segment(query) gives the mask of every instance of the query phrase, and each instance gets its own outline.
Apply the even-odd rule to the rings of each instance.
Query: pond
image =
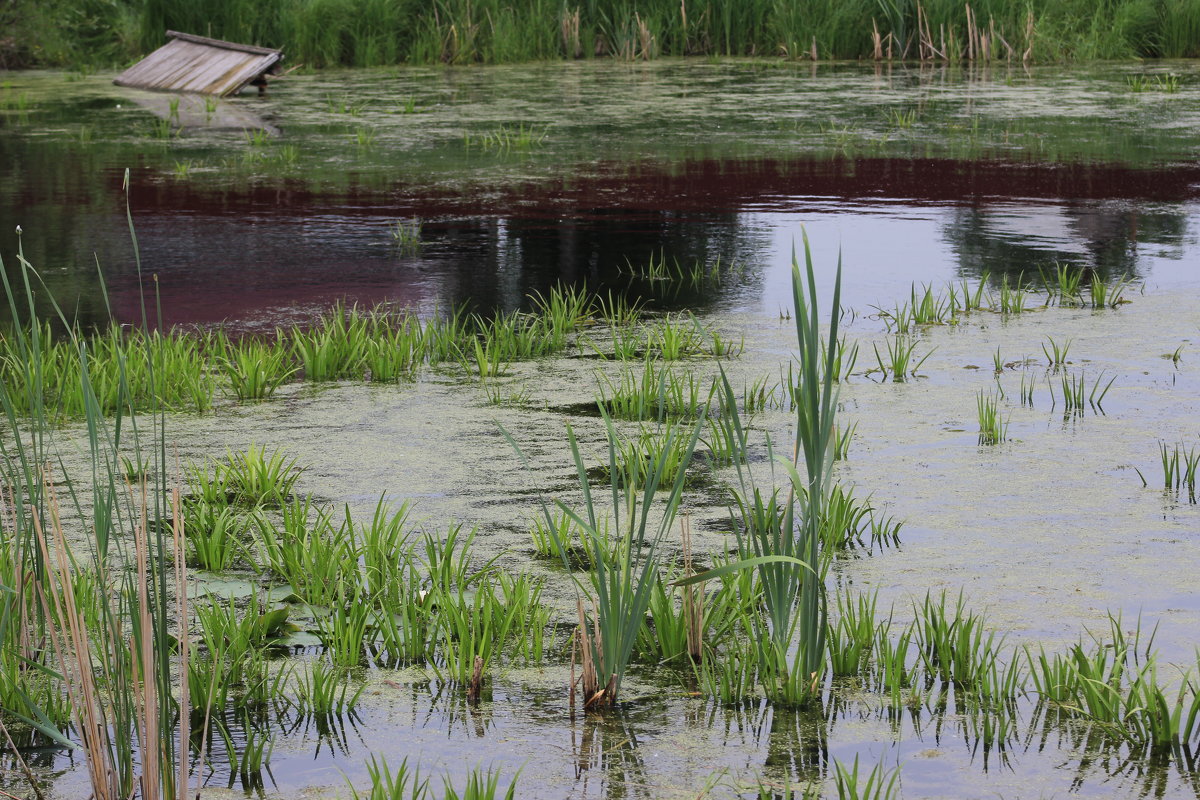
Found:
[[[265,93],[214,102],[118,89],[106,74],[9,73],[0,92],[0,252],[12,276],[18,242],[63,308],[87,325],[141,320],[143,288],[154,290],[165,322],[255,334],[312,321],[338,301],[401,306],[426,319],[458,306],[488,317],[535,308],[530,296],[564,283],[643,302],[652,313],[692,312],[702,327],[745,345],[728,359],[692,358],[673,367],[706,382],[723,368],[739,395],[760,384],[781,397],[753,414],[756,470],[770,478],[764,436],[790,443],[796,418],[782,399],[795,347],[791,259],[810,240],[824,310],[841,260],[844,332],[860,349],[840,386],[839,411],[850,446],[834,477],[902,524],[899,546],[838,554],[828,584],[875,593],[899,630],[929,593],[963,598],[1006,643],[1060,652],[1119,613],[1125,630],[1155,628],[1163,681],[1192,668],[1200,620],[1198,506],[1158,489],[1160,444],[1196,444],[1200,318],[1200,69],[1190,63],[955,69],[723,60],[292,73]],[[602,462],[605,438],[593,401],[629,367],[597,356],[613,346],[605,334],[585,329],[563,353],[508,365],[499,403],[458,367],[423,370],[416,381],[289,383],[264,404],[221,399],[210,414],[170,414],[166,442],[185,464],[265,444],[305,465],[298,490],[365,520],[381,500],[412,503],[411,525],[439,535],[455,520],[477,530],[475,558],[543,578],[552,620],[544,663],[498,665],[478,706],[429,668],[364,668],[354,678],[365,690],[354,713],[320,723],[293,710],[273,722],[270,771],[249,782],[216,757],[207,785],[274,797],[340,797],[369,784],[366,764],[373,753],[460,781],[473,766],[519,775],[517,797],[735,797],[785,795],[785,787],[823,781],[832,793],[835,761],[898,769],[903,797],[1197,796],[1196,764],[1132,760],[1078,719],[1063,722],[1025,694],[1000,735],[980,733],[986,713],[932,693],[900,709],[863,683],[837,684],[818,708],[791,712],[762,701],[726,705],[704,697],[679,669],[641,664],[628,675],[617,712],[567,715],[568,641],[576,594],[562,567],[534,555],[529,530],[540,496],[580,502],[565,426],[574,426],[589,465]],[[981,285],[996,304],[1006,286],[1033,284],[1023,313],[978,309],[894,335],[899,304]],[[734,546],[726,493],[736,470],[714,465],[684,496],[703,561]],[[1126,294],[1115,307],[1048,302],[1042,279],[1063,264]],[[60,749],[27,752],[58,798],[83,796],[89,776]],[[322,657],[315,615],[293,603],[289,662],[305,665]],[[196,571],[196,591],[249,596],[261,578],[237,568],[224,577]],[[1063,375],[1110,387],[1100,403],[1064,413]],[[1008,426],[1002,443],[981,444],[976,407],[994,397]],[[899,340],[925,359],[904,382],[882,371]],[[1179,74],[1178,91],[1135,91],[1139,74]],[[77,463],[81,432],[68,423],[59,434],[66,463]],[[677,279],[657,280],[645,265],[681,265]],[[127,203],[141,252],[141,284],[130,244]],[[1058,371],[1047,361],[1063,342],[1070,349]],[[531,457],[523,466],[501,429]]]

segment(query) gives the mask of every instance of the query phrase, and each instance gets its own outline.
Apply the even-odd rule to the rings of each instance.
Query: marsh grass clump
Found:
[[[671,485],[681,475],[686,486],[698,478],[696,473],[686,473],[687,466],[692,462],[687,439],[679,434],[683,424],[668,420],[655,427],[641,426],[631,435],[622,437],[616,452],[615,473],[610,473],[611,464],[601,465],[596,471],[604,481],[616,481],[621,487],[636,488],[645,485],[652,465],[661,470],[660,481]]]
[[[603,411],[615,419],[638,421],[657,421],[693,419],[705,413],[715,390],[710,386],[707,392],[702,390],[700,381],[689,371],[683,372],[659,365],[654,359],[646,358],[639,375],[629,364],[624,363],[619,384],[614,384],[607,376],[599,375],[601,395],[597,403]]]
[[[295,487],[306,468],[298,466],[296,457],[289,459],[281,449],[268,454],[266,447],[251,445],[247,450],[237,453],[230,451],[224,461],[214,463],[212,468],[213,480],[216,485],[225,487],[233,503],[245,506],[280,506],[291,498]]]
[[[1069,339],[1061,346],[1051,337],[1047,337],[1047,342],[1042,344],[1042,349],[1047,359],[1048,366],[1055,371],[1067,364],[1067,355],[1073,340]],[[1047,343],[1051,346],[1047,349]]]
[[[1104,398],[1115,381],[1115,375],[1105,384],[1103,372],[1089,385],[1084,372],[1072,375],[1064,371],[1060,378],[1059,383],[1065,416],[1082,416],[1089,407],[1096,413],[1103,414],[1103,402]],[[1054,392],[1054,383],[1049,383],[1051,394],[1052,407],[1057,405],[1058,398]]]
[[[1025,650],[1029,672],[1034,689],[1044,702],[1064,715],[1092,722],[1098,735],[1115,745],[1128,747],[1130,757],[1163,763],[1175,760],[1182,764],[1190,763],[1195,746],[1200,742],[1200,687],[1190,671],[1177,681],[1174,692],[1159,682],[1157,658],[1153,651],[1153,633],[1143,643],[1140,619],[1130,638],[1124,631],[1121,618],[1110,614],[1108,636],[1091,635],[1091,643],[1079,642],[1066,653],[1050,656],[1041,648],[1035,655],[1031,647]]]
[[[934,349],[917,358],[916,353],[918,343],[915,339],[897,335],[886,339],[886,358],[880,351],[877,345],[873,346],[882,380],[886,381],[890,373],[893,382],[904,382],[911,377],[915,377],[922,364],[933,354]]]
[[[323,660],[314,660],[306,670],[298,670],[294,678],[295,703],[298,711],[303,715],[321,718],[336,718],[353,712],[358,703],[365,688],[365,683],[359,683],[356,688],[353,681],[346,671],[326,664]]]
[[[994,445],[1002,443],[1007,440],[1008,420],[1003,417],[999,410],[999,397],[990,396],[981,389],[977,396],[977,414],[979,426],[979,435],[978,439],[980,445]]]
[[[1030,291],[1024,280],[1024,275],[1020,273],[1010,285],[1009,275],[1005,274],[1001,277],[1001,281],[996,293],[989,295],[989,304],[992,309],[1005,316],[1021,314],[1026,311]]]
[[[207,411],[212,405],[217,380],[205,360],[205,338],[181,332],[162,333],[113,325],[89,335],[73,325],[65,335],[56,335],[49,322],[0,332],[0,379],[14,388],[11,398],[16,412],[27,416],[40,411],[24,405],[24,398],[33,397],[28,388],[35,380],[39,385],[39,399],[45,412],[56,418],[84,418],[89,403],[95,402],[103,414],[138,412],[163,407],[173,410]],[[21,353],[37,350],[36,375]],[[87,392],[78,376],[84,371],[88,372]]]
[[[882,763],[876,764],[866,775],[860,775],[859,757],[856,753],[853,763],[849,766],[834,758],[834,784],[839,800],[893,800],[901,795],[900,776],[901,771],[899,766],[889,769]]]
[[[1083,282],[1086,272],[1085,268],[1068,263],[1055,262],[1049,273],[1039,268],[1039,273],[1044,289],[1047,294],[1047,305],[1076,306],[1083,305]]]
[[[502,154],[513,153],[527,153],[542,147],[545,143],[549,132],[548,127],[520,122],[516,126],[502,123],[490,130],[475,134],[468,132],[464,134],[464,145],[467,150],[477,149],[486,152],[494,152]]]
[[[227,505],[200,502],[183,504],[185,523],[185,553],[189,565],[213,572],[226,571],[244,551],[244,543],[251,521]]]
[[[1122,305],[1131,302],[1123,295],[1132,287],[1132,282],[1127,276],[1123,276],[1109,283],[1103,280],[1098,276],[1093,276],[1089,286],[1089,294],[1091,305],[1094,309],[1116,309]]]
[[[239,401],[261,401],[269,398],[299,370],[289,362],[286,352],[278,344],[247,338],[236,342],[227,341],[224,353],[217,356],[217,364],[227,379],[230,393]]]
[[[1193,504],[1197,503],[1196,487],[1198,470],[1200,470],[1200,452],[1195,444],[1190,447],[1182,443],[1177,443],[1169,447],[1166,442],[1159,442],[1160,463],[1163,475],[1164,493],[1180,496],[1181,492],[1185,492],[1189,502]],[[1140,470],[1136,470],[1144,486],[1149,484]]]

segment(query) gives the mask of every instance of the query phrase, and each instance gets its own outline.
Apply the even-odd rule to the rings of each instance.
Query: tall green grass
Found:
[[[737,529],[741,559],[679,582],[684,586],[741,569],[755,568],[762,586],[765,615],[751,619],[759,677],[772,699],[783,704],[804,705],[816,698],[822,685],[826,659],[827,603],[824,579],[830,551],[822,546],[824,522],[832,485],[831,473],[835,453],[841,271],[839,263],[831,307],[829,335],[821,335],[815,276],[808,240],[804,235],[805,273],[793,256],[792,279],[798,353],[792,396],[795,404],[795,442],[790,458],[780,457],[790,482],[786,492],[762,488],[742,459],[735,459],[739,481],[734,493],[740,524]],[[748,436],[735,412],[733,416],[741,451],[749,451]],[[726,377],[722,384],[726,409],[737,409],[733,389]]]
[[[920,4],[906,0],[807,0],[791,3],[761,0],[644,0],[635,6],[621,0],[529,0],[519,4],[495,0],[221,0],[179,3],[168,0],[17,0],[11,16],[17,62],[51,64],[121,64],[162,44],[165,30],[173,29],[284,49],[290,61],[315,67],[424,63],[495,63],[604,56],[628,60],[691,55],[750,55],[795,58],[1052,61],[1056,60],[1200,56],[1200,5],[1194,0],[1113,0],[1098,5],[1087,0],[1001,0],[967,5],[956,0],[929,0]]]

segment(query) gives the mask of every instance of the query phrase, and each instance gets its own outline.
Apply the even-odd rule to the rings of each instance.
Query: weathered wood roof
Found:
[[[274,69],[283,56],[279,50],[229,42],[167,30],[170,41],[116,77],[113,81],[118,85],[165,91],[192,92],[222,96],[231,95],[253,80]]]

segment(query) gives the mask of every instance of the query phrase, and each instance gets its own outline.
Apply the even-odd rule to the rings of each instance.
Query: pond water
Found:
[[[105,75],[7,74],[0,97],[0,253],[11,266],[19,223],[23,250],[64,306],[89,323],[107,318],[95,268],[99,261],[114,315],[136,322],[141,303],[125,218],[124,172],[145,275],[155,274],[166,321],[257,331],[308,319],[338,299],[405,304],[427,314],[462,304],[484,312],[515,309],[562,280],[647,299],[653,309],[693,308],[706,323],[745,339],[745,354],[725,364],[736,387],[779,374],[795,345],[789,322],[791,254],[806,231],[826,297],[841,253],[848,332],[863,348],[857,373],[841,387],[843,416],[858,427],[837,476],[904,521],[900,548],[836,562],[837,582],[877,591],[903,621],[927,591],[962,592],[1010,642],[1063,648],[1116,612],[1160,626],[1155,643],[1167,663],[1188,666],[1200,631],[1198,508],[1145,488],[1133,469],[1156,470],[1157,442],[1196,441],[1200,323],[1200,69],[1191,64],[957,70],[669,60],[635,65],[583,63],[472,69],[413,69],[292,74],[257,95],[215,103],[119,90]],[[518,797],[737,797],[760,777],[781,786],[830,774],[830,758],[901,766],[903,797],[1192,796],[1199,794],[1197,773],[1097,754],[1082,729],[1038,720],[1031,703],[1004,750],[981,748],[969,713],[905,713],[892,720],[878,697],[852,689],[812,715],[716,706],[649,668],[632,676],[620,714],[568,720],[565,701],[568,665],[553,659],[544,669],[504,668],[478,708],[421,671],[370,670],[359,717],[332,731],[300,724],[276,737],[268,796],[344,797],[346,778],[361,787],[372,752],[458,777],[475,764],[521,772]],[[185,462],[258,443],[282,445],[308,467],[303,490],[368,515],[380,496],[415,502],[415,517],[435,531],[454,518],[479,527],[481,554],[548,577],[547,599],[568,622],[573,594],[560,572],[531,559],[525,521],[536,511],[533,490],[574,498],[564,423],[576,425],[588,452],[600,453],[600,426],[568,410],[592,399],[605,364],[582,354],[514,365],[512,379],[529,393],[519,408],[488,405],[478,388],[446,373],[401,386],[288,386],[276,401],[170,418],[169,440]],[[1053,308],[1010,316],[986,313],[920,333],[921,378],[898,385],[865,374],[886,337],[876,310],[909,298],[911,284],[1034,274],[1057,261],[1086,267],[1100,279],[1132,278],[1131,303],[1116,310]],[[1040,381],[1031,408],[1016,401],[1021,376],[1042,376],[1045,339],[1070,340],[1074,368],[1117,378],[1101,412],[1064,416]],[[728,265],[720,285],[666,291],[629,273],[652,258]],[[715,487],[688,498],[703,553],[728,547],[728,516]],[[1010,441],[993,448],[976,444],[975,396],[1005,388]],[[63,799],[84,795],[87,775],[57,751],[33,757]],[[1129,76],[1155,71],[1181,74],[1179,92],[1131,92]],[[779,409],[755,417],[755,428],[787,442],[792,417]],[[535,457],[525,470],[497,430],[498,421]],[[220,764],[209,783],[244,790]],[[993,376],[996,349],[1008,366]]]

